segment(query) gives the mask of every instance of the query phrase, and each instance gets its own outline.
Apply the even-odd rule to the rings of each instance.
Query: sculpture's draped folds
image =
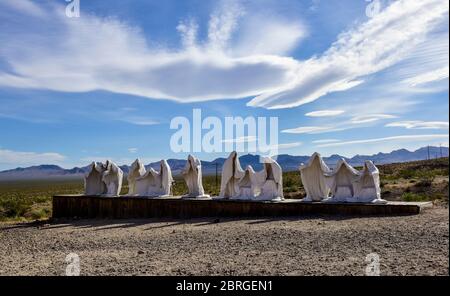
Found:
[[[330,180],[326,177],[332,172],[329,168],[325,163],[319,153],[314,153],[311,157],[306,165],[301,164],[300,168],[301,178],[304,188],[306,192],[306,201],[321,201],[329,197],[330,187]]]
[[[232,152],[224,164],[222,171],[220,198],[242,199],[249,200],[279,200],[283,199],[282,172],[281,168],[277,162],[271,158],[263,158],[262,160],[264,164],[263,169],[256,173],[250,164],[244,171],[241,166],[236,152]]]
[[[379,203],[387,203],[381,197],[379,171],[371,161],[366,161],[362,171],[358,171],[351,166],[343,159],[338,160],[335,170],[330,170],[318,153],[314,153],[311,157],[306,165],[300,166],[301,178],[307,195],[304,201],[319,201],[342,202]]]
[[[118,196],[120,193],[122,186],[123,176],[123,172],[116,164],[111,161],[108,160],[106,163],[106,171],[104,171],[102,176],[102,180],[105,184],[107,190],[105,195],[110,196]]]
[[[329,179],[331,179],[331,191],[332,201],[341,202],[354,202],[357,200],[354,198],[355,194],[355,182],[359,176],[359,172],[348,164],[344,159],[340,159],[337,163],[336,167],[329,176]]]
[[[88,195],[98,195],[105,194],[106,192],[106,186],[102,179],[103,172],[106,170],[106,166],[101,163],[99,164],[95,162],[92,162],[89,168],[89,172],[85,174],[84,178],[84,182],[85,194]]]
[[[233,151],[228,158],[224,163],[222,168],[221,183],[220,193],[219,196],[223,198],[229,198],[236,197],[240,195],[239,181],[244,177],[245,173],[240,164],[239,159],[236,152]]]
[[[381,198],[380,180],[379,176],[379,172],[378,168],[374,165],[372,161],[366,161],[358,179],[355,183],[355,198],[360,202],[383,203],[387,202]]]
[[[136,187],[136,179],[142,177],[146,172],[146,170],[144,166],[140,161],[139,159],[136,159],[132,164],[129,172],[127,177],[128,183],[129,188],[128,195],[132,196],[133,195],[137,195],[138,193]]]
[[[205,194],[202,182],[202,169],[200,160],[191,155],[189,155],[185,166],[182,172],[182,175],[185,181],[188,188],[188,192],[184,197],[208,197],[210,196]]]
[[[307,162],[299,167],[301,178],[306,194],[303,201],[381,203],[387,203],[381,197],[379,169],[370,161],[365,161],[362,171],[358,171],[348,164],[345,159],[340,159],[333,170],[326,165],[319,153],[314,153]],[[275,160],[269,157],[261,158],[263,169],[257,172],[249,165],[243,171],[237,154],[234,150],[223,164],[219,198],[224,199],[238,199],[262,201],[279,201],[284,199],[283,192],[282,168]],[[172,195],[173,178],[171,168],[166,160],[160,160],[159,171],[152,168],[147,169],[137,158],[132,164],[127,177],[129,189],[127,196],[163,197]],[[84,178],[85,194],[90,195],[119,196],[122,187],[123,173],[120,167],[108,159],[105,164],[92,162]],[[209,198],[204,189],[202,181],[202,166],[200,160],[190,154],[181,173],[188,189],[187,194],[183,197],[200,198]]]
[[[151,168],[144,174],[136,179],[136,189],[137,195],[142,196],[154,197],[171,196],[171,189],[173,181],[171,170],[166,160],[160,160],[160,168],[159,172],[152,168]]]

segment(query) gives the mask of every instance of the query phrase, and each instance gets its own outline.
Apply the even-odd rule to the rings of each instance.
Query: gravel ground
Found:
[[[77,253],[80,258],[81,275],[364,275],[367,255],[374,252],[380,256],[380,275],[449,275],[449,209],[440,206],[428,210],[419,215],[388,217],[362,217],[316,216],[275,219],[250,218],[245,220],[204,218],[180,221],[174,220],[75,220],[54,222],[50,224],[36,223],[0,224],[0,275],[64,275],[66,267],[65,258],[68,253]]]

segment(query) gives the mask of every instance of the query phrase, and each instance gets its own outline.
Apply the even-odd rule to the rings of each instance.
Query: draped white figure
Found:
[[[263,200],[280,200],[284,199],[283,193],[282,176],[282,170],[280,165],[276,161],[269,157],[265,157],[264,160],[264,168],[262,172],[264,172],[263,177],[264,175],[263,181],[264,180],[260,188],[260,194],[258,195],[258,199]]]
[[[355,190],[354,185],[359,176],[359,172],[347,163],[344,159],[340,159],[337,163],[336,168],[329,175],[331,182],[331,197],[330,201],[343,202],[355,202]]]
[[[172,185],[174,181],[172,174],[171,169],[167,161],[165,160],[161,160],[160,164],[160,168],[161,188],[161,196],[168,196],[172,195]]]
[[[355,183],[355,197],[358,202],[371,203],[378,203],[382,204],[388,202],[380,198],[381,197],[380,180],[378,168],[374,165],[372,161],[366,161],[362,170],[359,174],[359,178]]]
[[[136,191],[139,196],[156,196],[154,197],[171,196],[171,188],[173,181],[171,170],[166,160],[160,160],[160,168],[159,172],[152,168],[149,169],[145,174],[141,176],[136,179]]]
[[[239,159],[236,152],[233,151],[223,165],[221,179],[221,184],[219,197],[224,198],[231,198],[236,197],[240,195],[240,191],[239,184],[240,179],[244,177],[245,173],[240,164]]]
[[[202,169],[200,160],[189,154],[185,167],[182,171],[182,175],[185,181],[188,188],[188,193],[183,197],[209,197],[209,195],[206,195],[202,184]]]
[[[105,183],[102,180],[102,175],[105,170],[106,170],[106,166],[101,163],[92,162],[89,168],[89,172],[85,174],[84,179],[84,183],[85,195],[101,195],[106,193],[107,192]]]
[[[255,180],[256,174],[252,167],[253,166],[248,165],[245,170],[244,173],[243,177],[236,183],[238,183],[239,193],[235,198],[252,200],[256,198],[260,193],[260,191],[257,180]]]
[[[137,159],[131,165],[129,173],[127,177],[128,182],[129,190],[127,195],[137,195],[138,193],[136,189],[136,179],[142,176],[146,173],[146,170],[144,166],[140,161],[141,160]]]
[[[123,176],[123,172],[116,164],[111,161],[107,160],[106,165],[106,169],[103,173],[102,177],[102,181],[105,183],[107,191],[106,191],[105,195],[108,196],[118,196],[120,193],[122,186]]]
[[[332,172],[325,163],[321,157],[319,153],[315,152],[311,157],[306,164],[302,164],[299,169],[300,169],[302,183],[306,192],[306,197],[302,200],[307,201],[321,201],[326,199],[329,197],[330,189],[330,180],[326,177]]]
[[[271,158],[267,157],[263,159],[264,163],[264,166],[262,170],[256,173],[251,166],[247,166],[246,174],[248,173],[251,184],[250,191],[247,190],[248,193],[247,196],[254,200],[280,200],[284,199],[283,195],[282,174],[282,170],[280,165],[274,160]]]

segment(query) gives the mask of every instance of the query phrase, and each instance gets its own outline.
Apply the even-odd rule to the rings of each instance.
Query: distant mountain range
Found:
[[[357,155],[351,158],[342,157],[336,154],[328,157],[324,157],[324,161],[331,167],[335,165],[339,159],[343,158],[350,164],[354,166],[361,166],[365,160],[371,160],[376,164],[396,163],[427,159],[429,154],[431,158],[441,157],[441,151],[444,158],[449,156],[449,147],[439,147],[431,146],[429,147],[424,147],[414,151],[409,151],[405,149],[396,150],[389,153],[380,153],[373,155]],[[65,169],[55,165],[41,165],[24,168],[17,168],[0,172],[0,180],[42,179],[49,178],[81,178],[88,170],[89,166],[83,167],[77,167],[70,169]],[[306,163],[310,156],[295,156],[283,154],[277,156],[277,161],[284,171],[290,171],[297,170],[301,163]],[[203,175],[215,174],[216,165],[220,175],[221,168],[226,158],[218,158],[212,161],[202,161]],[[258,155],[247,154],[239,157],[243,169],[248,165],[252,165],[256,171],[262,168]],[[186,159],[167,159],[174,175],[179,174],[186,163]],[[147,168],[152,167],[159,170],[159,162],[147,164]],[[129,165],[122,165],[121,168],[126,175],[129,170]]]

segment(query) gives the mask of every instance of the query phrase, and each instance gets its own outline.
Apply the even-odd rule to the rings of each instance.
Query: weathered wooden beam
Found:
[[[87,218],[185,218],[208,217],[254,217],[263,216],[272,217],[295,216],[314,214],[364,215],[397,215],[418,214],[424,209],[432,206],[432,202],[389,202],[385,204],[361,204],[339,203],[309,203],[298,200],[287,200],[280,202],[243,201],[233,200],[209,200],[181,199],[180,197],[162,198],[130,197],[109,197],[74,195],[61,195],[53,197],[53,218],[68,218],[72,217]]]

